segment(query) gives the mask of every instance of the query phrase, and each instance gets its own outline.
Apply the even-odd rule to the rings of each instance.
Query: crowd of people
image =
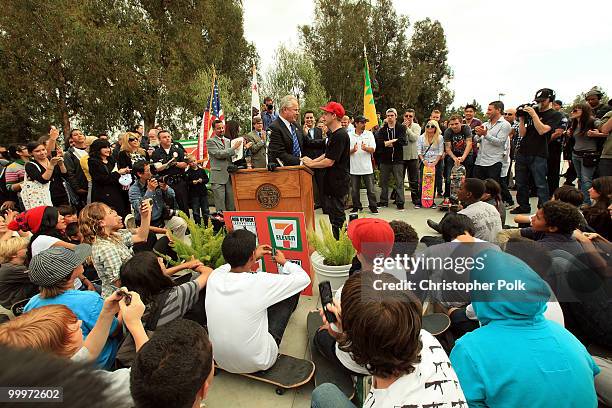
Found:
[[[212,122],[213,136],[207,140],[210,171],[188,154],[166,129],[138,127],[122,135],[114,146],[105,135],[87,137],[76,128],[66,137],[65,152],[59,146],[59,131],[53,127],[41,140],[3,148],[0,231],[0,343],[8,365],[0,375],[2,386],[64,384],[64,403],[82,407],[87,401],[129,407],[196,407],[205,399],[213,381],[214,364],[231,373],[250,373],[271,368],[277,360],[281,341],[303,291],[311,282],[308,272],[246,230],[227,231],[221,249],[225,264],[213,270],[196,259],[168,267],[161,255],[174,257],[171,240],[189,241],[186,223],[177,210],[202,223],[210,219],[209,185],[216,212],[235,209],[230,173],[238,168],[301,164],[313,169],[316,203],[329,217],[335,236],[341,235],[347,209],[362,211],[359,191],[364,185],[371,214],[395,200],[399,219],[390,223],[376,217],[351,220],[345,230],[356,252],[350,276],[327,309],[336,316],[336,323],[324,322],[312,344],[340,370],[374,378],[363,406],[370,408],[397,406],[519,406],[562,407],[611,405],[612,306],[610,302],[612,205],[610,110],[600,103],[601,93],[593,91],[564,118],[552,89],[541,89],[536,95],[537,105],[507,110],[499,100],[487,105],[487,123],[474,118],[475,107],[466,105],[464,118],[455,114],[444,121],[437,110],[420,127],[413,109],[406,110],[401,124],[396,109],[387,108],[384,119],[369,132],[365,116],[349,117],[341,104],[329,101],[318,121],[314,111],[305,112],[303,125],[299,125],[299,101],[293,96],[282,98],[278,114],[268,97],[262,115],[253,119],[253,131],[242,137],[236,122]],[[423,167],[436,168],[435,191],[448,211],[439,222],[427,221],[437,235],[419,237],[402,212],[407,198],[403,183],[407,178],[413,207],[420,208]],[[354,407],[335,384],[322,384],[312,394],[312,407]],[[525,288],[517,298],[500,291],[447,289],[445,283],[487,283],[521,281]],[[451,325],[444,333],[434,335],[423,329],[423,315],[432,310],[448,315]],[[467,274],[426,260],[482,258],[481,267],[461,265]],[[450,193],[451,168],[464,164],[467,174],[455,196]],[[253,271],[264,256],[282,266],[280,274]],[[381,259],[397,256],[416,261],[378,271]],[[515,184],[518,206],[510,212],[519,228],[507,228],[506,209],[514,204],[509,189]],[[572,163],[560,185],[561,153],[569,150]],[[539,198],[536,212],[529,206],[531,191]],[[87,395],[74,390],[87,386]],[[573,186],[572,170],[579,186]]]

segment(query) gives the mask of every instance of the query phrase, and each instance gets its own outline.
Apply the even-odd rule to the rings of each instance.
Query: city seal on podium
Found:
[[[266,183],[259,186],[256,191],[256,198],[258,202],[261,206],[265,208],[270,209],[277,207],[280,201],[281,194],[279,189],[275,185],[268,183]]]

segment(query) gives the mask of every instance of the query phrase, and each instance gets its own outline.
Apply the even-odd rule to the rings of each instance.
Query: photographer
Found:
[[[159,176],[165,176],[168,183],[172,188],[175,194],[180,209],[187,214],[189,213],[188,186],[184,176],[185,170],[188,166],[185,160],[185,152],[178,143],[173,143],[172,135],[166,130],[161,130],[158,134],[160,144],[158,149],[152,154],[151,160]]]
[[[554,129],[560,128],[563,117],[561,113],[552,109],[552,102],[555,98],[555,93],[552,89],[544,88],[536,92],[535,99],[538,105],[534,107],[529,104],[522,105],[517,108],[517,116],[519,120],[519,134],[521,141],[517,152],[515,168],[516,173],[517,195],[518,207],[511,211],[512,214],[522,214],[531,212],[529,200],[529,176],[533,176],[537,190],[539,208],[549,199],[549,191],[546,178],[547,174],[548,143]]]
[[[187,226],[185,221],[177,215],[177,211],[174,209],[175,195],[174,190],[161,180],[152,177],[149,164],[144,161],[134,163],[133,170],[137,180],[129,189],[129,199],[133,209],[137,223],[140,223],[140,212],[141,204],[144,199],[151,199],[151,232],[164,234],[166,232],[163,228],[170,230],[177,238],[182,240],[185,236]]]

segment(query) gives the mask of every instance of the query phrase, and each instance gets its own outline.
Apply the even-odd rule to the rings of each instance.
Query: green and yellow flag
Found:
[[[369,130],[378,124],[373,94],[371,84],[369,72],[369,68],[367,60],[367,56],[365,54],[365,48],[364,51],[364,58],[365,62],[364,69],[364,114],[365,118],[369,120],[366,124],[366,129]]]

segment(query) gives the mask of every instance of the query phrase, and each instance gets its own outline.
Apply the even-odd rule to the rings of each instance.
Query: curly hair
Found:
[[[70,326],[78,322],[76,315],[67,307],[63,305],[48,305],[33,309],[0,326],[0,343],[11,347],[33,349],[50,353],[63,358],[70,358],[80,349],[71,343],[71,337],[74,331]]]
[[[356,363],[366,367],[371,374],[383,378],[406,375],[415,371],[415,364],[419,363],[422,346],[420,335],[422,325],[421,316],[421,304],[411,292],[395,290],[391,291],[375,289],[375,279],[387,283],[398,283],[399,281],[391,275],[385,273],[378,275],[368,272],[360,272],[352,275],[345,283],[341,296],[343,333],[339,339],[339,349],[351,353]]]
[[[570,234],[579,227],[582,221],[579,210],[571,204],[556,200],[546,202],[542,207],[543,215],[548,227],[557,227],[557,232],[563,234]]]
[[[394,249],[392,252],[391,256],[398,254],[403,254],[405,251],[407,255],[412,255],[416,249],[419,239],[418,234],[411,225],[403,221],[398,220],[394,220],[389,223],[394,233]],[[403,247],[404,251],[400,251]]]
[[[79,215],[79,228],[82,235],[84,243],[93,244],[97,238],[107,238],[119,240],[121,238],[115,233],[107,234],[103,227],[101,226],[101,222],[111,209],[105,203],[95,202],[85,206],[81,211]]]

